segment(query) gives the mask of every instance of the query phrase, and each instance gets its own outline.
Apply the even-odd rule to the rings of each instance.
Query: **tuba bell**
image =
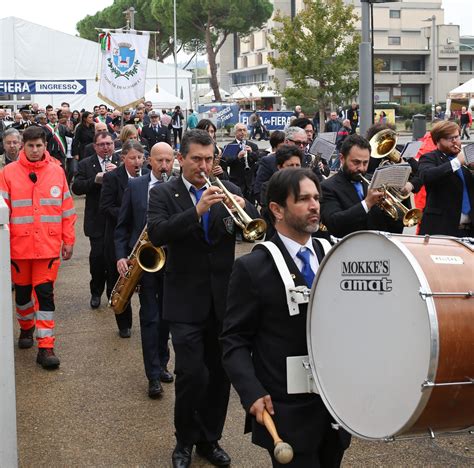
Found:
[[[163,268],[166,258],[164,250],[160,247],[156,247],[149,241],[147,231],[145,226],[139,238],[135,244],[128,258],[129,268],[124,277],[120,276],[115,284],[110,296],[109,305],[117,315],[123,313],[132,296],[143,273],[144,272],[154,273]]]

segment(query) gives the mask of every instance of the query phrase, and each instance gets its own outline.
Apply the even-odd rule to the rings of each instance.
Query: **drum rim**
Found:
[[[358,231],[347,235],[334,246],[325,256],[318,269],[315,280],[312,287],[306,322],[306,334],[309,362],[310,360],[311,371],[318,393],[327,409],[341,427],[350,433],[360,438],[367,440],[379,440],[390,439],[404,433],[408,429],[413,426],[423,412],[432,394],[432,387],[421,389],[421,397],[412,415],[404,425],[393,434],[388,434],[382,438],[366,436],[357,432],[351,428],[336,414],[325,393],[321,391],[321,386],[319,377],[316,371],[317,367],[313,358],[313,350],[311,334],[311,312],[313,309],[314,293],[319,281],[320,275],[329,259],[334,253],[339,245],[351,238],[359,235],[363,233],[377,236],[381,236],[387,240],[394,243],[411,264],[416,275],[424,292],[428,294],[432,292],[425,274],[415,257],[409,250],[397,237],[405,237],[402,235],[394,235],[386,232],[365,230],[367,231]],[[430,357],[426,379],[430,381],[434,381],[437,371],[439,358],[439,329],[434,300],[430,295],[424,297],[429,317],[431,342],[430,351]],[[418,237],[420,236],[407,235],[406,237]]]

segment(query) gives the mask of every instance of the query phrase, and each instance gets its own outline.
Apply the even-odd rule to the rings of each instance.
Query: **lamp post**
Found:
[[[173,13],[174,41],[173,48],[174,52],[175,68],[175,96],[178,96],[178,81],[177,74],[178,76],[177,53],[177,32],[176,11],[176,0],[174,0],[173,3]]]
[[[437,46],[436,27],[436,16],[432,15],[431,17],[422,21],[431,21],[431,33],[427,33],[426,29],[425,36],[430,44],[430,35],[431,37],[431,95],[431,99],[432,121],[435,117],[435,110],[437,99],[437,77],[436,73],[437,69],[436,64]]]

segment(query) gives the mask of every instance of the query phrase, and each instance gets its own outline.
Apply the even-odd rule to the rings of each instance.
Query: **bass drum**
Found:
[[[402,436],[466,430],[474,426],[474,247],[455,238],[406,236],[367,231],[348,235],[332,249],[321,264],[313,287],[307,321],[308,348],[312,372],[321,398],[338,423],[353,435],[366,439],[390,439]]]

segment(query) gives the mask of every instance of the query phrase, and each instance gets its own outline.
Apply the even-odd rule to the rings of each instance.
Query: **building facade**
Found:
[[[460,37],[458,25],[444,25],[444,13],[441,0],[405,0],[394,3],[373,3],[374,73],[374,98],[376,102],[420,103],[445,102],[447,92],[474,77],[474,37]],[[281,99],[273,96],[277,81],[282,89],[290,83],[285,71],[273,68],[267,59],[275,53],[269,47],[268,38],[274,28],[279,26],[272,17],[262,29],[244,38],[232,36],[222,48],[219,59],[219,76],[221,87],[233,93],[240,91],[240,95],[254,90],[253,95],[248,97],[250,101],[260,98],[259,106],[268,108],[270,106],[277,109],[281,106]],[[286,15],[293,16],[304,6],[302,0],[273,0],[274,12],[279,11]],[[344,0],[348,4],[353,4],[360,18],[361,9],[359,0]],[[360,21],[355,27],[360,30]]]

